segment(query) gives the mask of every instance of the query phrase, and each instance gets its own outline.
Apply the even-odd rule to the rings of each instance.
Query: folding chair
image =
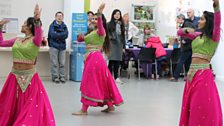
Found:
[[[157,64],[155,52],[156,52],[156,48],[141,48],[140,53],[139,51],[138,66],[138,76],[140,81],[140,63],[145,62],[143,63],[147,63],[147,78],[148,76],[148,64],[155,64],[156,76],[157,74]]]

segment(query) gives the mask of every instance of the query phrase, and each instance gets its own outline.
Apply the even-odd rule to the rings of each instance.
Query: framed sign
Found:
[[[132,21],[135,22],[155,22],[155,6],[153,5],[140,5],[132,4]]]

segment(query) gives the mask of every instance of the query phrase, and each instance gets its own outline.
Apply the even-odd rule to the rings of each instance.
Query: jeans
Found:
[[[52,79],[59,78],[65,78],[65,50],[59,50],[55,48],[51,47],[50,48],[49,53],[50,53],[51,69],[51,71]]]
[[[181,71],[183,67],[183,63],[185,66],[185,72],[187,73],[189,69],[191,63],[192,57],[192,50],[187,50],[189,51],[185,51],[181,52],[181,54],[178,60],[178,63],[175,69],[174,74],[175,75],[173,75],[175,79],[178,79]]]
[[[157,75],[162,76],[161,63],[165,61],[166,59],[166,57],[164,56],[157,58]],[[153,65],[152,69],[152,73],[155,74],[155,66]]]

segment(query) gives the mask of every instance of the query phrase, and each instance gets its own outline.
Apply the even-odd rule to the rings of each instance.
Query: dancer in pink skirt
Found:
[[[192,62],[188,74],[185,86],[183,97],[182,109],[179,126],[222,126],[222,112],[219,95],[216,86],[211,68],[210,61],[214,54],[220,40],[220,34],[221,14],[219,8],[219,0],[213,0],[214,2],[213,4],[215,13],[204,11],[199,21],[198,28],[201,32],[194,32],[194,30],[187,28],[178,30],[178,35],[192,39],[193,39],[192,44],[192,52],[193,50],[192,58]]]
[[[105,4],[101,4],[98,10],[98,14],[93,17],[96,19],[95,22],[96,29],[91,32],[87,35],[85,37],[81,35],[78,36],[79,41],[80,41],[84,40],[86,44],[87,48],[87,56],[85,62],[82,81],[81,82],[81,88],[80,86],[81,93],[81,97],[82,107],[80,111],[71,114],[76,115],[87,115],[87,110],[89,106],[94,106],[94,107],[107,105],[109,107],[101,112],[108,112],[113,111],[115,110],[114,105],[121,105],[123,102],[123,100],[118,89],[112,76],[108,68],[104,58],[102,54],[102,51],[108,54],[109,50],[109,40],[106,27],[106,20],[104,16],[103,17],[102,12],[105,6]]]
[[[4,20],[0,21],[0,47],[12,47],[13,63],[12,70],[7,79],[2,89],[0,96],[0,126],[55,126],[55,121],[52,109],[46,92],[41,81],[35,68],[36,60],[42,40],[42,34],[41,23],[40,19],[41,11],[38,5],[36,5],[34,13],[34,17],[30,17],[26,20],[22,26],[21,32],[25,34],[25,38],[16,38],[8,40],[3,40],[2,29],[3,25],[9,21]]]

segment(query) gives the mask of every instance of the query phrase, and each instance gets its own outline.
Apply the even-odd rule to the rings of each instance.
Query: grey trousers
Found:
[[[59,78],[65,78],[65,50],[59,50],[55,48],[51,47],[50,47],[49,51],[51,64],[51,71],[52,79]]]

